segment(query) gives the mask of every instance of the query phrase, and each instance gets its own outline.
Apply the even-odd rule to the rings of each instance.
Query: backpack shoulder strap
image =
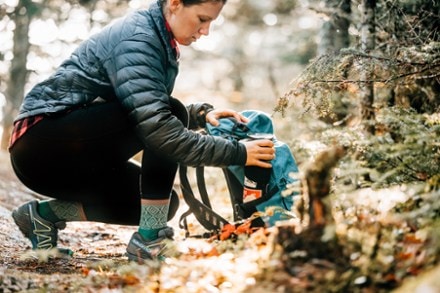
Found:
[[[206,187],[206,185],[204,175],[204,167],[202,166],[196,168],[196,175],[197,185],[200,195],[202,202],[208,207],[212,209],[212,208],[208,194]]]
[[[223,168],[223,173],[225,177],[227,185],[229,191],[230,199],[233,210],[233,212],[234,222],[242,220],[244,217],[244,213],[240,205],[242,201],[243,191],[243,187],[242,183],[240,183],[235,175],[227,168]]]
[[[228,221],[212,210],[206,190],[204,179],[202,181],[204,168],[200,167],[196,171],[198,179],[199,191],[201,194],[202,199],[205,203],[196,198],[191,188],[187,175],[187,166],[179,166],[179,173],[180,181],[183,197],[189,208],[185,213],[183,213],[179,221],[179,226],[187,231],[187,236],[189,236],[187,221],[187,217],[191,214],[193,214],[203,227],[209,231],[219,231],[224,225],[229,223]]]

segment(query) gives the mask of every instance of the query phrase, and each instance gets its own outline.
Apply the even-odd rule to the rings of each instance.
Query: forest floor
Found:
[[[437,250],[433,251],[427,245],[425,231],[412,231],[397,240],[385,233],[379,232],[377,222],[394,228],[385,230],[395,233],[402,232],[402,225],[380,217],[398,203],[407,200],[405,193],[389,190],[386,202],[380,195],[374,196],[359,193],[355,203],[353,198],[342,198],[340,207],[344,209],[344,216],[349,217],[351,204],[365,207],[357,209],[358,224],[344,224],[345,234],[358,239],[358,243],[363,243],[356,253],[346,241],[346,249],[351,250],[349,263],[342,267],[327,259],[311,259],[294,263],[300,253],[294,251],[283,257],[283,252],[276,248],[275,232],[262,230],[238,241],[210,241],[185,237],[175,218],[172,224],[178,232],[175,243],[176,256],[162,262],[152,262],[142,265],[128,262],[124,255],[127,242],[136,227],[119,226],[96,223],[69,223],[65,230],[60,231],[60,246],[68,247],[75,252],[72,258],[51,257],[47,254],[31,252],[29,242],[17,229],[11,217],[12,209],[27,201],[39,196],[31,192],[19,183],[12,171],[6,153],[0,152],[0,292],[235,292],[389,292],[393,290],[400,293],[405,292],[435,293],[440,292],[439,277],[440,267],[434,267]],[[404,287],[400,286],[405,279],[423,278],[426,270],[428,280]],[[376,261],[368,260],[366,256],[371,255],[371,248],[375,254]],[[220,212],[228,210],[227,201],[220,208]],[[288,268],[285,263],[286,257],[290,260]],[[393,246],[400,246],[399,251],[393,250]],[[190,223],[196,232],[197,228],[194,223]],[[215,175],[208,183],[216,181]],[[375,213],[367,215],[373,209]],[[358,223],[369,223],[362,226]]]

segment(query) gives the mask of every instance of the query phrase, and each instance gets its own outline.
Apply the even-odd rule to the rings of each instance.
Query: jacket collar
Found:
[[[165,18],[163,14],[162,7],[159,0],[151,4],[149,8],[150,14],[152,17],[157,28],[161,38],[166,45],[167,53],[172,59],[178,61],[179,53],[177,42],[175,41],[170,29],[167,28],[167,24]]]

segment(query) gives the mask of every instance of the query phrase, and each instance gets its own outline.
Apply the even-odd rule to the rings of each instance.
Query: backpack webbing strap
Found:
[[[201,166],[196,168],[196,172],[197,184],[200,195],[201,198],[203,203],[211,209],[212,209],[212,207],[209,198],[204,177],[204,167]]]
[[[227,186],[229,191],[231,203],[233,207],[233,213],[234,221],[238,221],[243,219],[244,217],[244,212],[240,205],[241,200],[242,202],[243,190],[243,186],[238,180],[235,175],[230,172],[227,168],[223,168],[223,173],[226,179]]]
[[[219,215],[215,212],[209,207],[210,205],[206,190],[206,185],[204,189],[205,195],[203,195],[208,205],[200,201],[195,197],[190,185],[189,181],[187,177],[187,168],[184,166],[180,166],[179,171],[181,187],[183,195],[185,201],[189,207],[188,211],[183,214],[182,215],[179,221],[179,226],[187,231],[188,229],[186,217],[192,213],[204,228],[210,231],[216,231],[221,229],[224,225],[229,223],[228,221]],[[204,180],[199,182],[204,185]]]

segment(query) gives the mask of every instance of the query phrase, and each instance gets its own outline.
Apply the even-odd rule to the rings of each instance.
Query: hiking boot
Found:
[[[24,235],[26,237],[32,242],[32,249],[40,249],[49,250],[57,246],[58,234],[58,230],[66,228],[66,223],[63,221],[53,223],[42,218],[37,212],[38,201],[34,200],[21,206],[13,211],[12,216],[16,224]],[[63,254],[65,249],[59,249]]]
[[[126,254],[129,260],[134,261],[141,263],[145,260],[151,260],[155,259],[164,260],[167,247],[167,241],[173,240],[174,230],[170,227],[166,227],[158,232],[158,238],[154,240],[150,241],[144,239],[137,231],[133,234],[126,249],[127,253]]]

